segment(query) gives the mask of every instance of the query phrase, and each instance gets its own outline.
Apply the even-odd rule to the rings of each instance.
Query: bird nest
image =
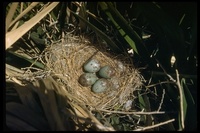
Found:
[[[70,36],[62,42],[53,44],[46,49],[44,53],[45,60],[46,70],[51,72],[51,76],[53,76],[60,84],[64,85],[68,93],[72,95],[74,99],[79,105],[83,105],[88,107],[88,109],[95,110],[93,109],[99,110],[103,109],[110,110],[129,110],[131,107],[130,100],[132,101],[135,97],[133,93],[136,90],[140,89],[142,84],[142,80],[138,70],[135,68],[128,57],[123,55],[117,55],[111,54],[106,50],[105,45],[98,44],[94,44],[90,43],[90,41],[86,39],[81,40],[75,37]],[[83,67],[84,63],[90,59],[94,58],[99,61],[101,67],[107,65],[112,66],[115,70],[115,76],[108,80],[112,83],[112,87],[104,92],[100,93],[95,93],[91,91],[91,86],[87,87],[82,86],[78,81],[80,76],[84,73]]]
[[[27,72],[23,72],[21,76],[14,74],[13,79],[21,84],[25,83],[28,81],[27,87],[29,88],[39,96],[45,115],[52,130],[81,130],[85,131],[92,130],[108,131],[121,130],[128,130],[127,128],[133,129],[134,124],[131,117],[129,124],[126,121],[122,122],[118,119],[122,119],[137,109],[134,108],[135,99],[138,97],[133,94],[142,88],[143,77],[140,74],[138,70],[134,66],[131,59],[128,56],[111,53],[111,51],[107,49],[105,44],[99,42],[95,44],[90,42],[89,39],[77,37],[68,34],[64,39],[56,43],[50,45],[39,55],[37,60],[41,62],[46,68],[41,70],[33,67],[23,68]],[[79,83],[79,79],[82,74],[85,73],[83,66],[91,58],[98,60],[101,67],[108,65],[113,68],[115,73],[113,78],[107,79],[111,84],[106,91],[99,93],[92,92],[91,86],[84,87]],[[27,102],[26,96],[22,101],[28,105],[35,107],[31,101]],[[66,126],[66,124],[73,124],[70,126]],[[117,116],[116,112],[120,112]],[[9,72],[10,69],[5,69]],[[125,128],[120,126],[125,125]],[[31,71],[32,68],[35,71]],[[37,80],[38,78],[43,80]]]

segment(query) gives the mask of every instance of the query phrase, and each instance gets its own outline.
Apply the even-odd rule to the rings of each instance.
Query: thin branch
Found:
[[[176,80],[174,80],[172,76],[167,73],[167,72],[161,64],[157,59],[155,59],[159,64],[159,65],[164,72],[169,78],[171,81],[176,82]]]
[[[145,87],[150,88],[156,86],[156,85],[169,84],[169,83],[174,84],[174,82],[168,81],[164,81],[162,82],[157,83],[155,84],[148,85]]]
[[[180,84],[179,74],[177,69],[176,68],[176,73],[177,81],[174,79],[173,79],[171,75],[167,74],[167,73],[163,67],[162,66],[157,59],[156,60],[159,64],[161,68],[162,68],[164,72],[169,78],[169,79],[175,83],[176,83],[177,86],[179,90],[180,96],[180,106],[181,120],[181,125],[184,130],[184,119],[183,104],[183,92],[182,88]]]
[[[159,107],[157,111],[159,112],[163,103],[164,98],[165,94],[165,89],[163,89],[163,92],[161,101]]]
[[[147,115],[158,114],[162,114],[167,113],[163,111],[161,112],[154,111],[152,112],[129,112],[117,111],[113,111],[102,109],[95,109],[97,110],[110,113],[124,114],[129,114],[142,115]]]
[[[197,75],[193,75],[183,74],[179,74],[180,77],[187,78],[197,79]],[[148,73],[152,73],[152,75],[161,76],[165,76],[165,73],[157,71],[152,71],[150,72],[146,72]],[[176,75],[177,74],[169,73],[171,76],[175,77]]]
[[[181,125],[184,130],[184,118],[183,105],[183,92],[182,88],[180,84],[179,74],[177,69],[176,68],[177,82],[176,83],[178,87],[180,95],[180,105],[181,119]]]
[[[172,119],[161,123],[150,126],[139,129],[133,130],[136,131],[142,131],[154,128],[159,127],[159,126],[167,124],[171,122],[175,121],[175,119]]]

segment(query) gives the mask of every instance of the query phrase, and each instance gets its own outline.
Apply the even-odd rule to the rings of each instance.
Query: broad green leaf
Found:
[[[118,30],[121,35],[133,49],[138,55],[138,51],[135,45],[135,43],[120,26],[114,19],[112,16],[112,15],[108,10],[108,8],[105,2],[99,2],[99,4],[103,10],[104,10],[107,15],[111,20],[115,26]],[[118,15],[120,15],[119,12]],[[116,13],[116,10],[115,11]]]
[[[141,110],[144,109],[145,109],[146,112],[151,111],[149,99],[148,99],[147,95],[140,95],[139,93],[138,97],[140,105]],[[152,121],[151,116],[149,115],[141,115],[141,119],[144,120],[145,120],[145,124],[147,125],[151,125]]]
[[[139,103],[140,106],[141,111],[143,109],[145,109],[145,102],[142,96],[142,95],[139,94],[138,97],[139,102],[140,104]]]
[[[185,126],[186,130],[195,130],[193,129],[197,128],[197,111],[195,102],[186,83],[186,81],[183,77],[181,80],[181,85],[184,91],[184,110],[185,122]]]
[[[181,83],[181,87],[182,91],[183,101],[182,100],[183,104],[183,110],[179,110],[179,129],[182,129],[182,125],[181,122],[184,121],[185,123],[185,119],[187,111],[187,103],[184,91],[184,85],[183,87],[184,81],[183,83],[184,79],[182,79]],[[181,120],[181,111],[183,111],[183,120]],[[179,99],[180,99],[180,98],[179,97]],[[181,102],[180,103],[181,105]],[[181,109],[181,108],[180,107],[180,109]]]
[[[58,21],[60,25],[60,29],[61,31],[64,27],[66,19],[67,13],[66,14],[67,7],[67,3],[65,2],[61,2],[63,3],[59,3],[61,4],[59,17],[58,20]],[[67,23],[69,23],[68,21]]]
[[[120,52],[121,52],[121,50],[108,36],[96,27],[92,24],[83,18],[72,11],[70,12],[84,22],[87,23],[90,28],[99,35],[102,39],[106,41],[108,45],[109,45],[115,50],[113,51]]]
[[[190,102],[189,106],[190,105],[192,104],[195,105],[195,102],[193,98],[191,93],[190,92],[188,87],[187,86],[185,78],[182,78],[181,80],[181,84],[184,89],[185,93],[186,99],[189,99],[186,101],[190,101]]]
[[[43,64],[37,61],[30,59],[27,58],[14,52],[10,51],[7,51],[10,53],[18,57],[27,61],[31,63],[34,63],[34,65],[42,69],[46,68],[45,67]]]
[[[136,42],[137,47],[141,47],[139,46],[142,45],[142,40],[141,38],[136,31],[134,31],[132,27],[128,24],[128,20],[127,22],[126,20],[120,13],[117,9],[113,7],[111,2],[107,2],[108,7],[109,11],[113,16],[113,18],[114,18],[117,23],[118,21],[118,23],[123,30],[124,28],[124,30],[130,37],[130,38],[134,40],[134,42]]]

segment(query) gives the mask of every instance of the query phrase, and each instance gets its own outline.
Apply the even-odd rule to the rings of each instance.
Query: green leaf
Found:
[[[182,129],[182,126],[181,121],[185,121],[185,119],[187,111],[187,102],[185,97],[184,88],[183,84],[185,83],[183,78],[181,81],[181,87],[183,94],[182,92],[183,100],[183,110],[180,110],[179,113],[179,117],[178,115],[179,121],[179,129]],[[181,120],[181,111],[183,111],[183,116],[184,114],[183,120]],[[181,104],[181,103],[180,102],[180,104]]]
[[[39,38],[39,34],[35,32],[32,32],[30,35],[31,39],[36,43],[39,44],[45,44],[45,39],[43,39]]]
[[[139,105],[141,110],[144,109],[145,105],[144,99],[143,99],[142,95],[138,95],[138,99],[140,104]]]
[[[60,26],[60,30],[62,30],[64,27],[66,19],[67,13],[66,15],[67,6],[67,2],[62,2],[61,5],[59,17],[58,21],[59,21]]]
[[[181,85],[184,91],[184,110],[185,126],[186,130],[195,130],[197,127],[197,111],[195,102],[189,89],[184,78],[182,78],[181,81]]]
[[[40,25],[37,29],[37,33],[40,37],[41,36],[45,33],[44,32],[41,26]]]
[[[114,11],[116,15],[120,16],[120,19],[124,19],[122,20],[125,21],[127,23],[125,19],[123,18],[119,12],[116,12],[118,11],[114,9],[110,4],[110,7],[108,3],[108,5],[104,2],[99,2],[99,4],[103,10],[104,10],[106,14],[111,20],[115,26],[118,30],[121,35],[133,49],[138,55],[138,51],[136,47],[135,43],[129,36],[121,27],[117,22],[120,22],[116,20],[115,22],[115,18],[114,20],[113,15],[108,11],[108,7],[111,8],[113,8],[113,13]],[[135,35],[137,35],[138,38],[140,38],[137,34],[136,32]],[[132,28],[128,25],[126,25],[130,28]]]
[[[70,11],[73,15],[77,17],[82,21],[88,24],[89,27],[95,32],[100,36],[98,37],[100,37],[104,40],[105,40],[108,45],[110,45],[111,48],[116,52],[121,52],[121,49],[109,38],[111,37],[109,37],[104,33],[92,24],[83,18],[72,11]]]
[[[181,85],[184,89],[186,98],[189,100],[186,100],[190,102],[190,104],[195,105],[195,101],[194,100],[191,93],[190,94],[189,88],[188,88],[184,77],[183,79],[182,77],[181,81]]]
[[[8,52],[18,57],[27,61],[31,63],[34,63],[34,65],[42,69],[46,68],[45,67],[43,64],[37,61],[30,59],[28,59],[28,58],[18,54],[14,52],[9,50]]]
[[[145,93],[145,95],[140,95],[139,93],[138,97],[140,105],[141,110],[144,109],[145,109],[146,112],[151,111],[149,98],[148,97]],[[145,125],[149,126],[150,124],[151,126],[152,120],[152,119],[150,115],[141,115],[141,119],[144,120],[145,120]]]
[[[102,8],[102,9],[107,15],[111,20],[121,35],[133,49],[137,54],[140,54],[141,47],[142,41],[140,37],[137,33],[138,32],[135,32],[125,19],[119,12],[116,8],[113,7],[112,3],[108,2],[104,3],[105,2],[99,2],[99,4]],[[143,48],[142,48],[143,50],[145,49]],[[139,52],[138,50],[139,47]]]
[[[111,123],[112,125],[115,124],[119,124],[119,117],[117,115],[113,117],[112,117],[111,121],[112,119]]]

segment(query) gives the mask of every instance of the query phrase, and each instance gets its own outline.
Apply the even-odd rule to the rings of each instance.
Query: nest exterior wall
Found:
[[[121,107],[125,104],[128,99],[134,99],[133,93],[136,89],[140,89],[142,84],[141,77],[138,70],[134,68],[132,64],[126,62],[129,62],[127,57],[121,55],[119,56],[114,56],[108,53],[105,48],[98,44],[95,45],[86,40],[83,43],[73,39],[64,43],[59,43],[53,44],[47,48],[44,54],[47,70],[51,70],[52,74],[58,78],[66,87],[67,91],[81,102],[80,104],[86,105],[96,109],[114,109]],[[96,58],[100,63],[101,67],[108,65],[112,66],[115,70],[116,74],[114,78],[108,80],[112,81],[113,79],[116,84],[112,85],[110,89],[105,92],[101,93],[95,93],[91,91],[91,87],[83,87],[78,81],[79,77],[84,73],[83,65],[89,58]],[[119,87],[113,87],[117,85]]]

